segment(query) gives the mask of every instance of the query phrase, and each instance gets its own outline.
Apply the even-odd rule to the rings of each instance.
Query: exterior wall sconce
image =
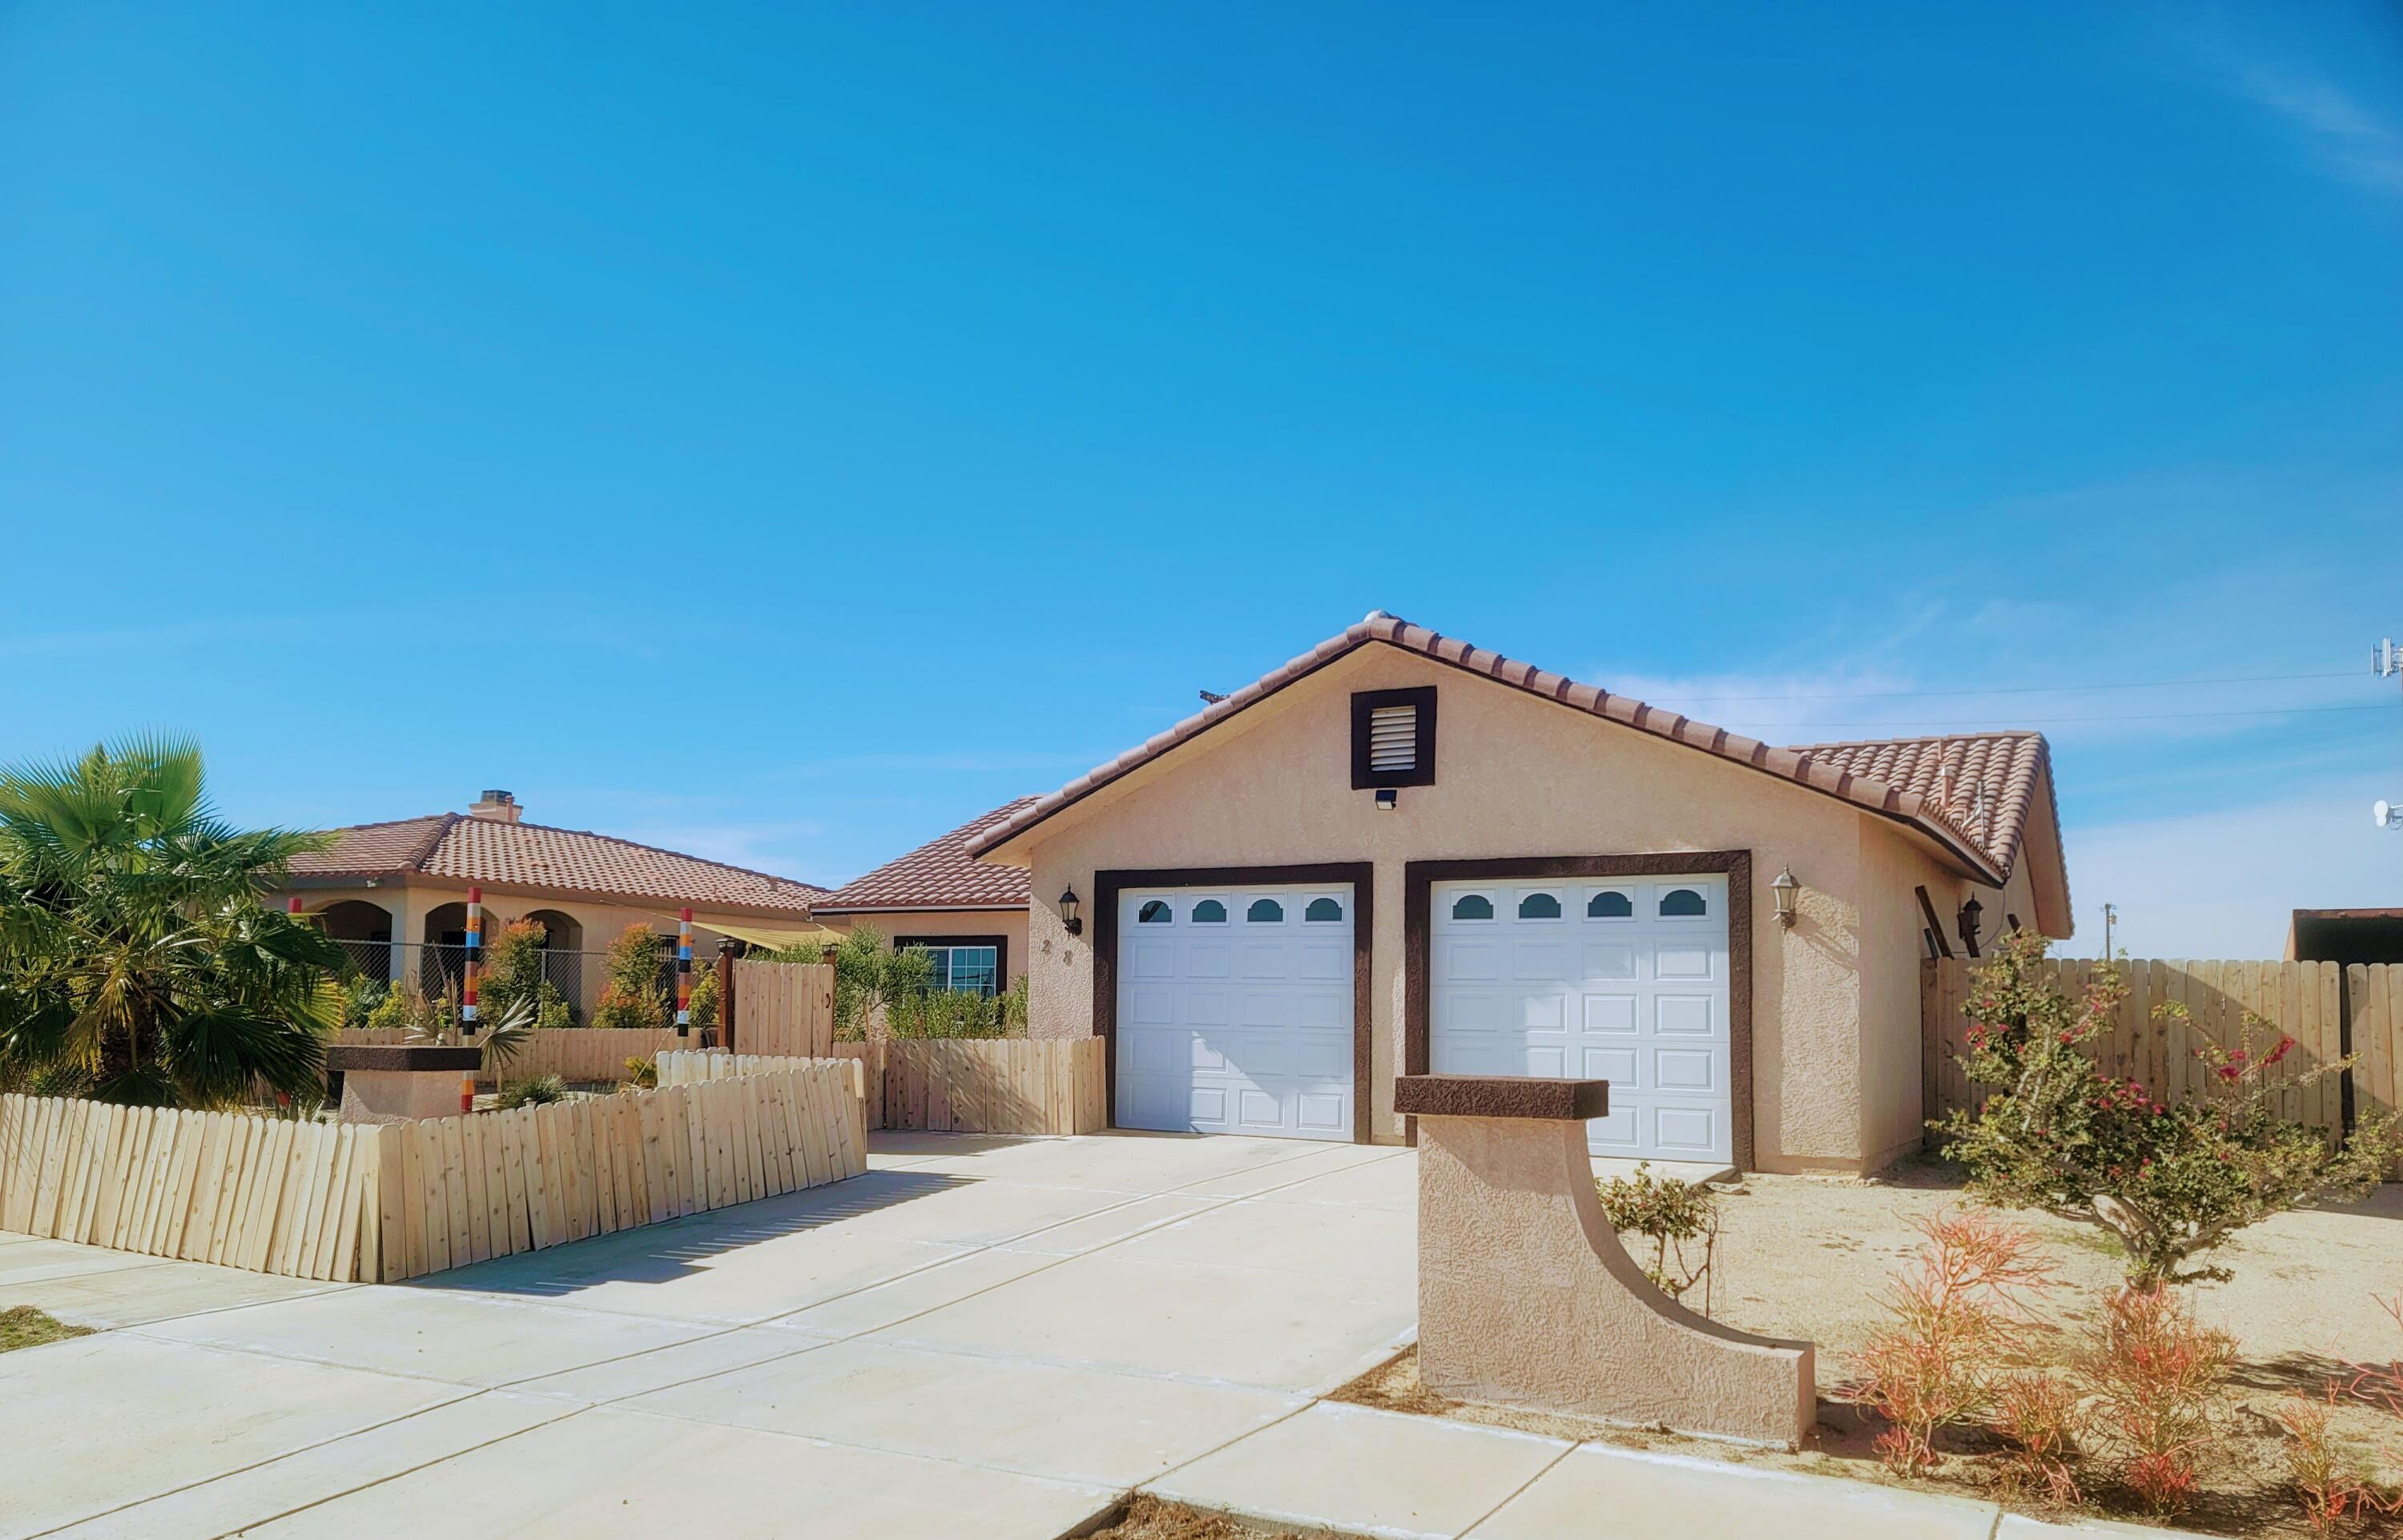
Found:
[[[1782,869],[1771,884],[1774,900],[1776,920],[1782,928],[1792,929],[1797,922],[1797,903],[1801,885],[1791,871],[1790,866]]]
[[[1066,934],[1072,936],[1082,936],[1083,926],[1080,911],[1081,901],[1072,886],[1064,890],[1058,901],[1058,907]]]
[[[1958,932],[1969,955],[1973,958],[1979,956],[1978,940],[1983,908],[1973,895],[1961,908],[1958,918]]]

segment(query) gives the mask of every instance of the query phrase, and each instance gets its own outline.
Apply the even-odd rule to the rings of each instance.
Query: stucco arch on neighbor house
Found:
[[[563,911],[555,909],[544,908],[531,910],[517,918],[541,924],[546,932],[542,945],[548,950],[557,951],[577,951],[585,949],[584,931],[581,923]]]

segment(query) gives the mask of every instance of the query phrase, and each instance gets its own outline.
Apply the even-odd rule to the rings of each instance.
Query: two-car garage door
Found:
[[[1724,1162],[1732,1158],[1728,885],[1722,873],[1627,880],[1435,883],[1432,894],[1428,1000],[1431,1067],[1438,1073],[1606,1078],[1611,1114],[1589,1126],[1594,1154]],[[1346,1140],[1354,1136],[1354,892],[1340,885],[1127,889],[1118,894],[1115,1122],[1128,1128]]]
[[[1354,1133],[1354,901],[1349,886],[1125,890],[1118,896],[1115,1121],[1127,1128],[1348,1140]]]
[[[1732,1145],[1727,885],[1723,874],[1639,880],[1437,883],[1431,895],[1430,1061],[1436,1073],[1605,1078],[1609,1083],[1610,1116],[1588,1125],[1592,1154],[1673,1160],[1730,1160]]]

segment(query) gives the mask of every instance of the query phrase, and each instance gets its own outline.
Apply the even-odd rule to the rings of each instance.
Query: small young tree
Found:
[[[660,956],[659,936],[648,925],[638,922],[628,926],[608,949],[604,964],[604,986],[592,1013],[592,1025],[598,1028],[658,1030],[669,1024],[669,1007],[659,983]]]
[[[546,974],[546,928],[537,921],[517,919],[503,926],[486,949],[479,977],[479,1015],[487,1011],[494,1017],[507,1016],[522,1003],[531,1011],[535,1026],[543,1029],[563,1028],[573,1024],[569,1006]]]
[[[2294,1047],[2291,1037],[2269,1042],[2270,1024],[2247,1013],[2243,1044],[2197,1050],[2210,1071],[2207,1095],[2172,1106],[2139,1084],[2105,1075],[2087,1047],[2110,1033],[2126,990],[2115,968],[2104,968],[2080,1000],[2061,993],[2046,963],[2046,938],[2023,929],[2003,937],[1993,959],[1976,972],[1965,1012],[1971,1020],[1965,1068],[1970,1082],[1995,1089],[1978,1112],[1958,1110],[1936,1125],[1951,1157],[1967,1166],[1970,1191],[1997,1206],[2043,1209],[2105,1228],[2121,1245],[2130,1282],[2140,1286],[2228,1276],[2224,1268],[2189,1268],[2191,1257],[2223,1243],[2231,1232],[2294,1207],[2358,1196],[2375,1187],[2403,1143],[2392,1116],[2363,1117],[2350,1139],[2332,1150],[2318,1131],[2276,1114],[2281,1090],[2339,1070],[2349,1061],[2322,1065],[2280,1086],[2266,1075]]]
[[[1605,1218],[1618,1233],[1642,1235],[1653,1242],[1653,1258],[1645,1269],[1650,1281],[1671,1297],[1681,1301],[1697,1283],[1702,1286],[1702,1314],[1711,1314],[1711,1274],[1720,1226],[1715,1194],[1707,1185],[1653,1174],[1648,1162],[1640,1162],[1633,1176],[1596,1179],[1597,1194]],[[1689,1263],[1684,1246],[1699,1242],[1700,1259]]]
[[[921,949],[894,949],[881,931],[863,923],[845,935],[824,957],[836,969],[835,1034],[839,1041],[864,1040],[871,1024],[898,1003],[904,1005],[930,990],[932,978],[932,961]]]

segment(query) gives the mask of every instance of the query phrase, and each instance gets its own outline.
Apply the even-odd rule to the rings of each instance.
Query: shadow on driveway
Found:
[[[834,1184],[459,1268],[406,1282],[404,1287],[540,1296],[563,1296],[605,1282],[666,1283],[694,1273],[707,1259],[771,1241],[821,1228],[919,1198],[976,1184],[979,1179],[889,1168]]]

